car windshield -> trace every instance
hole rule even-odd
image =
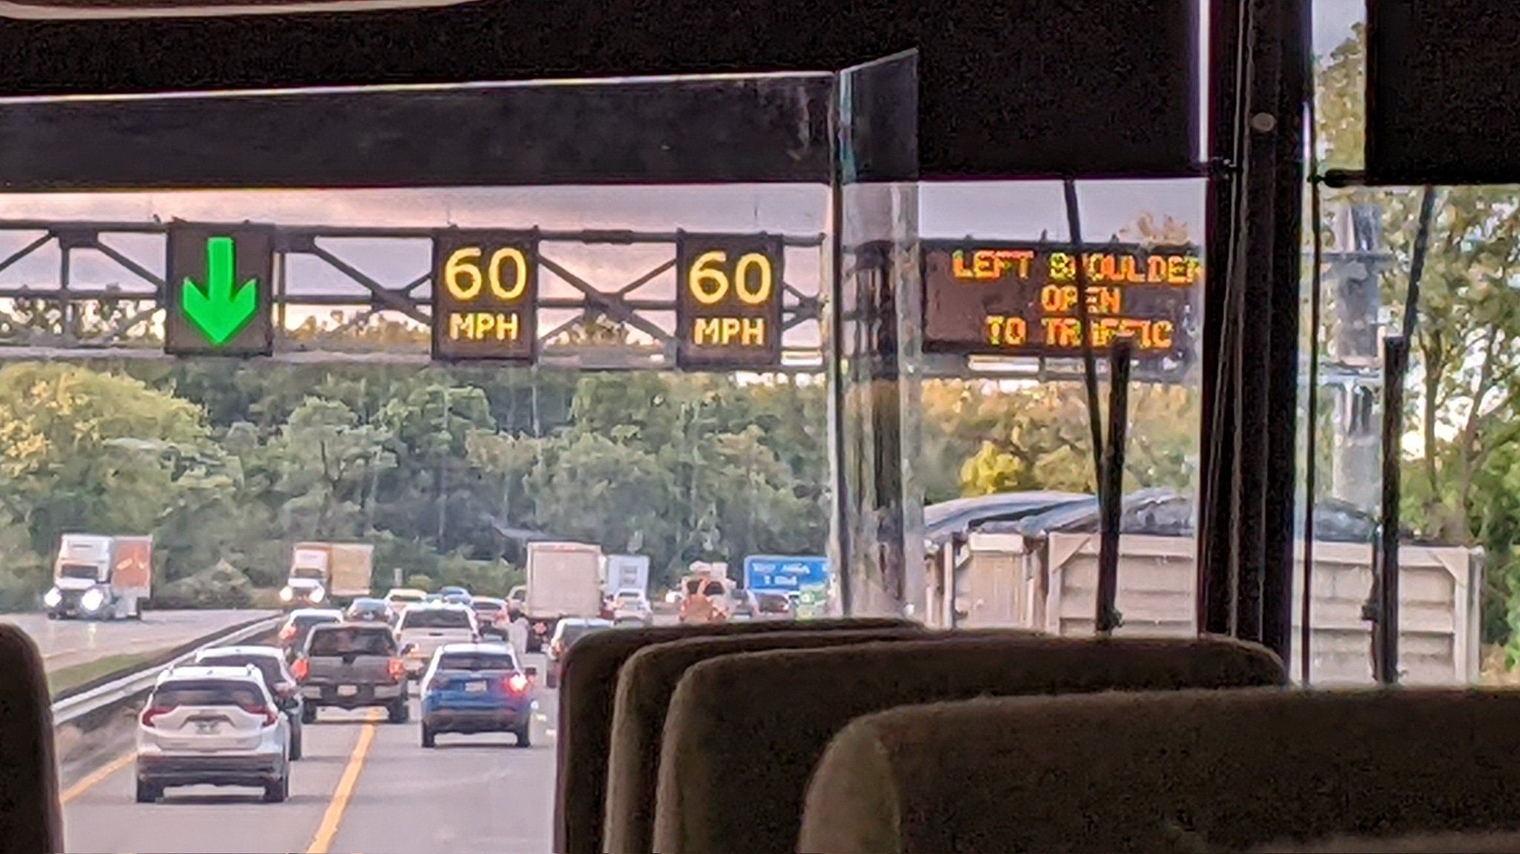
[[[492,601],[476,600],[471,605],[476,612],[493,613],[500,610],[504,607],[504,603]]]
[[[62,577],[74,579],[96,579],[98,570],[93,564],[65,563],[59,567],[58,574]]]
[[[274,686],[283,681],[284,676],[281,661],[272,656],[245,654],[217,654],[201,656],[199,663],[209,666],[226,666],[239,667],[251,664],[259,670],[268,686]]]
[[[151,705],[160,708],[175,708],[183,706],[230,706],[255,707],[264,705],[265,699],[257,688],[244,681],[206,679],[202,680],[178,680],[159,686],[154,692]]]
[[[518,667],[511,654],[497,652],[452,652],[441,655],[438,664],[438,670],[457,671],[517,671]]]
[[[298,567],[292,569],[290,575],[290,579],[315,580],[320,580],[325,577],[325,573],[322,569],[315,567]]]
[[[323,628],[313,632],[308,643],[307,654],[312,657],[356,654],[389,656],[395,654],[397,649],[393,635],[387,628],[367,629],[356,627]]]
[[[450,608],[435,608],[408,612],[403,618],[401,629],[466,629],[471,628],[468,612],[462,609]]]

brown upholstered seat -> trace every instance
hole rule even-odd
[[[0,624],[0,852],[11,854],[63,851],[62,824],[54,751],[50,693],[41,656],[32,640],[15,625]]]
[[[660,741],[670,698],[684,672],[699,662],[723,655],[772,649],[813,648],[926,636],[921,626],[912,625],[868,630],[773,632],[692,638],[644,647],[629,658],[620,670],[612,724],[603,850],[615,854],[649,854],[651,850]]]
[[[1520,751],[1520,692],[1485,693],[1438,690],[1330,692],[1261,689],[1003,698],[895,709],[854,720],[829,746],[810,785],[798,850],[838,852],[940,852],[1245,851],[1343,835],[1385,837],[1380,847],[1342,850],[1403,850],[1392,837],[1453,831],[1484,832],[1520,828],[1520,777],[1514,772]]]
[[[1392,838],[1346,837],[1295,846],[1273,845],[1254,850],[1256,854],[1520,854],[1520,831],[1486,833],[1453,833],[1409,836]]]
[[[1280,685],[1286,681],[1282,663],[1265,648],[1224,640],[1088,639],[1017,636],[976,636],[857,645],[843,648],[778,651],[732,655],[700,663],[686,673],[671,699],[659,765],[654,850],[666,854],[791,851],[797,842],[807,781],[830,739],[855,717],[900,705],[1001,694],[1037,694],[1091,691]],[[948,768],[962,756],[979,753],[983,745],[966,741],[940,757]]]
[[[910,625],[906,620],[884,619],[812,620],[803,622],[769,621],[621,629],[590,634],[580,639],[569,649],[562,664],[556,751],[558,766],[554,816],[554,851],[560,854],[597,854],[602,840],[611,723],[618,671],[627,659],[644,646],[692,637],[781,631],[877,628]]]

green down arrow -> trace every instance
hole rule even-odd
[[[258,310],[258,299],[256,279],[251,279],[235,289],[234,239],[226,236],[214,236],[207,239],[207,283],[204,290],[189,277],[184,278],[181,297],[181,306],[184,313],[205,335],[213,345],[219,346],[226,343],[242,329]]]

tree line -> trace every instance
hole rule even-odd
[[[742,382],[727,375],[344,365],[256,365],[211,361],[126,361],[110,364],[12,363],[0,373],[0,607],[29,609],[47,587],[58,538],[62,533],[154,534],[157,606],[244,606],[283,580],[292,543],[305,539],[374,543],[377,583],[385,587],[396,569],[408,583],[431,587],[453,582],[500,595],[519,581],[525,539],[545,535],[599,543],[606,550],[650,555],[657,583],[669,584],[693,560],[726,560],[736,569],[747,554],[825,554],[830,521],[827,396],[820,376]],[[1091,489],[1076,387],[936,381],[925,392],[927,500],[1037,487]],[[1188,421],[1192,392],[1158,387],[1139,396],[1139,406],[1165,410],[1138,433],[1132,485],[1189,485],[1197,430]]]

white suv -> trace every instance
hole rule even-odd
[[[262,787],[265,802],[283,802],[289,795],[290,725],[266,687],[264,677],[254,665],[241,667],[180,667],[161,674],[137,723],[136,799],[140,804],[158,801],[167,787],[197,785]]]

